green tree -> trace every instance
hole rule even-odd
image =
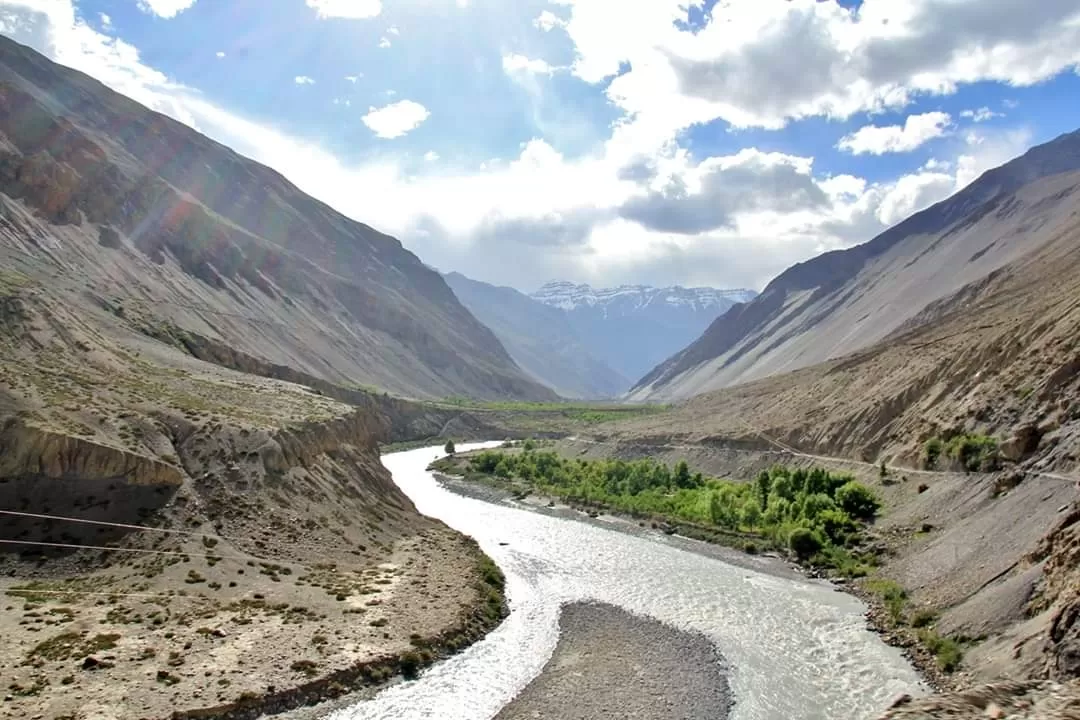
[[[768,500],[772,487],[772,480],[770,474],[766,471],[762,471],[757,477],[755,481],[759,505],[761,510],[766,510],[768,506]]]
[[[877,499],[871,490],[857,482],[851,481],[837,489],[835,496],[837,504],[850,516],[857,519],[867,521],[871,520],[875,517],[880,505]]]
[[[846,542],[848,535],[856,530],[856,525],[848,514],[840,510],[832,509],[820,513],[817,519],[817,525],[825,535],[833,544],[842,545]]]
[[[673,479],[676,487],[686,489],[693,487],[692,478],[688,465],[685,460],[680,460],[676,465]]]
[[[452,439],[449,439],[444,447],[444,452],[449,455],[454,455],[456,451],[455,445]]]
[[[761,524],[762,515],[758,500],[755,496],[747,499],[742,508],[742,522],[752,531]]]
[[[807,560],[822,549],[823,545],[820,539],[809,529],[800,527],[793,530],[789,536],[789,547],[801,560]]]

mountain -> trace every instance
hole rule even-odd
[[[908,607],[933,615],[936,635],[965,639],[964,679],[1075,679],[1080,672],[1080,527],[1077,481],[1080,471],[1080,137],[1078,132],[1060,137],[989,173],[955,196],[897,226],[866,246],[821,257],[785,272],[754,302],[729,312],[668,368],[686,364],[685,376],[724,373],[744,356],[780,360],[778,353],[801,351],[792,365],[840,352],[833,348],[863,345],[843,356],[695,395],[662,416],[642,417],[603,433],[616,447],[608,453],[625,457],[624,447],[656,457],[666,448],[722,461],[727,453],[751,468],[748,452],[760,463],[823,464],[856,472],[881,496],[884,510],[874,529],[887,551],[876,573],[905,587]],[[659,373],[650,382],[689,392],[695,388],[679,372]]]
[[[750,290],[721,290],[706,288],[627,286],[605,289],[598,289],[566,282],[550,282],[531,295],[535,300],[565,312],[570,323],[595,356],[628,377],[638,378],[659,362],[697,337],[717,317],[736,304],[751,301],[757,294]]]
[[[549,399],[555,394],[523,374],[493,334],[460,304],[444,280],[394,239],[346,217],[301,192],[278,173],[116,93],[83,74],[58,65],[10,40],[0,37],[0,190],[4,217],[0,261],[4,269],[42,283],[46,293],[76,307],[122,315],[127,329],[152,334],[166,325],[216,340],[241,352],[342,384],[374,386],[407,396]]]
[[[936,305],[1029,255],[1053,239],[1074,210],[1068,201],[1074,198],[1069,174],[1080,168],[1080,131],[1032,149],[1004,166],[989,171],[955,195],[917,214],[862,245],[825,254],[792,267],[774,279],[754,301],[731,309],[716,320],[696,341],[656,367],[631,390],[632,399],[673,400],[804,367],[863,349],[896,333],[926,323],[941,311]]]
[[[482,322],[492,330],[518,364],[535,379],[565,397],[594,399],[616,397],[630,386],[630,380],[593,356],[570,323],[566,313],[560,309],[546,305],[512,288],[496,286],[470,279],[458,273],[449,273],[444,277],[459,300]]]

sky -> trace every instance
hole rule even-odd
[[[790,265],[826,251],[859,244],[1031,147],[1080,127],[1080,3],[1073,0],[348,0],[0,0],[0,31],[281,172],[301,189],[357,220],[393,235],[431,266],[529,292],[553,278],[605,286],[635,284],[760,288]]]

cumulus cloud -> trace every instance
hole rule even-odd
[[[879,126],[870,125],[862,127],[853,133],[842,138],[837,144],[837,148],[857,155],[866,154],[881,155],[887,153],[898,153],[909,152],[934,139],[941,137],[946,134],[951,122],[951,116],[943,112],[931,112],[918,115],[909,115],[903,125]]]
[[[294,83],[298,85],[311,85],[315,84],[315,80],[308,76],[303,75],[299,75],[294,78]]]
[[[986,169],[1020,153],[1032,136],[979,126],[943,145],[933,164],[875,183],[852,175],[824,176],[811,158],[750,148],[718,157],[692,157],[676,143],[678,129],[717,118],[718,108],[756,118],[775,117],[736,94],[726,103],[684,93],[666,42],[681,32],[670,21],[678,3],[666,0],[606,6],[627,11],[625,32],[613,33],[603,0],[567,0],[568,23],[550,29],[573,39],[578,76],[609,78],[608,94],[625,112],[606,142],[579,156],[567,157],[540,137],[525,143],[516,155],[476,171],[476,157],[458,166],[446,160],[426,166],[416,162],[416,148],[404,148],[400,157],[385,152],[352,166],[315,144],[228,111],[142,62],[135,47],[91,28],[66,0],[0,0],[0,8],[23,10],[17,35],[61,63],[91,74],[113,88],[202,131],[243,154],[274,167],[303,190],[352,217],[398,236],[427,262],[443,269],[463,269],[482,279],[528,288],[538,276],[608,284],[635,282],[761,286],[782,269],[814,254],[866,241],[893,222],[947,196]],[[417,102],[403,101],[368,111],[363,123],[381,138],[401,137],[427,120],[429,111]],[[1041,24],[1037,39],[1020,24],[1012,52],[1050,42],[1047,69],[1077,45],[1050,43],[1074,26]],[[818,12],[799,0],[788,3],[751,3],[729,0],[712,14],[740,11],[774,15],[778,6],[806,14]],[[918,27],[907,15],[925,12],[930,0],[913,0],[913,5],[893,3],[896,19],[877,31],[904,34]],[[1051,0],[1028,9],[1035,15],[1054,11],[1058,20],[1071,18],[1072,4]],[[980,47],[967,41],[983,29],[964,26],[956,48]],[[759,39],[751,34],[729,48],[737,55]],[[793,48],[775,62],[798,70]],[[884,7],[879,0],[864,0],[863,13]],[[780,96],[769,100],[782,110],[792,105]],[[809,56],[807,83],[818,82]],[[986,64],[998,63],[996,51],[985,54]],[[813,96],[798,107],[817,108]],[[1004,0],[980,0],[1003,7]],[[950,7],[971,2],[951,0]]]
[[[427,162],[434,162],[438,160],[440,156],[437,152],[433,151],[429,151],[424,154],[423,158]]]
[[[556,28],[566,27],[566,21],[556,15],[549,10],[544,10],[533,22],[534,26],[546,32],[549,32]]]
[[[379,16],[383,10],[381,0],[306,0],[307,7],[315,9],[318,18],[367,19]]]
[[[1035,4],[1018,0],[912,0],[865,0],[856,7],[845,7],[832,0],[789,0],[785,2],[727,0],[711,10],[711,20],[695,31],[678,29],[686,14],[686,0],[656,0],[635,4],[632,13],[621,0],[562,0],[571,14],[563,29],[575,47],[574,74],[587,82],[606,87],[607,96],[633,120],[620,129],[628,147],[659,147],[693,125],[721,119],[737,127],[779,128],[793,120],[816,116],[846,119],[857,113],[903,108],[916,96],[952,94],[962,85],[991,80],[1024,87],[1080,65],[1080,8],[1074,0],[1049,0]],[[619,32],[612,32],[611,17],[619,17]]]
[[[147,13],[156,15],[163,18],[169,19],[190,8],[195,4],[196,0],[138,0],[137,5],[140,10]]]
[[[422,104],[409,100],[402,100],[380,108],[371,107],[366,115],[362,119],[365,125],[375,133],[379,138],[391,139],[403,136],[418,127],[430,116],[430,112]]]
[[[100,24],[102,28],[107,31],[111,30],[113,26],[111,17],[107,14],[102,11],[99,15]]]
[[[216,51],[215,56],[219,59],[226,57],[226,53],[223,51]]]
[[[766,211],[789,213],[824,206],[828,199],[811,175],[810,159],[774,153],[764,153],[752,148],[729,157],[714,157],[663,180],[662,185],[627,201],[620,210],[622,217],[635,221],[649,229],[667,233],[696,234],[723,228],[735,228],[735,215]]]
[[[970,109],[964,110],[960,113],[960,117],[971,120],[974,122],[979,123],[1000,117],[1004,117],[1003,113],[996,112],[985,106],[977,109]]]
[[[345,76],[344,79],[349,82],[355,84],[363,74],[353,75]]]
[[[520,73],[533,74],[545,74],[550,75],[554,73],[556,69],[544,60],[529,58],[523,55],[510,53],[502,55],[502,66],[504,71],[508,74]]]
[[[378,45],[379,48],[384,49],[391,47],[392,43],[390,39],[384,36],[380,38]]]

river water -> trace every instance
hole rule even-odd
[[[417,682],[397,684],[366,701],[332,714],[333,720],[437,718],[441,720],[489,720],[539,673],[557,645],[559,607],[569,601],[596,600],[659,619],[675,627],[702,632],[717,644],[729,666],[716,668],[727,675],[735,700],[733,720],[863,719],[876,717],[899,693],[925,693],[918,676],[897,650],[889,647],[865,627],[861,602],[822,583],[774,576],[688,551],[662,538],[639,537],[590,524],[465,497],[446,490],[425,470],[438,451],[425,449],[383,456],[397,483],[421,511],[475,538],[506,574],[511,615],[500,627],[464,652],[426,671]]]

